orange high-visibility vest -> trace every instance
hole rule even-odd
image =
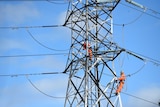
[[[125,78],[126,78],[124,73],[122,73],[120,78],[118,78],[119,82],[119,84],[116,91],[116,94],[120,93],[124,85]]]

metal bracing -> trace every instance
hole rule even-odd
[[[112,25],[112,12],[119,2],[119,0],[111,0],[110,2],[103,0],[106,2],[99,2],[95,0],[70,0],[70,7],[68,11],[66,19],[65,26],[69,27],[72,31],[72,43],[70,53],[66,69],[64,72],[69,74],[68,86],[66,92],[65,107],[107,107],[114,107],[118,102],[119,107],[122,107],[120,95],[115,95],[115,89],[117,85],[116,81],[117,77],[116,73],[110,63],[112,63],[123,50],[123,49],[119,48],[116,44],[112,42],[111,37],[113,32]],[[106,73],[110,75],[109,78],[103,74]]]

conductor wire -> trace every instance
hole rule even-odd
[[[133,23],[134,23],[140,19],[145,12],[147,10],[144,10],[144,12],[141,11],[140,15],[133,20],[124,24],[117,23],[113,23],[113,25],[119,26],[123,26],[123,27],[127,25],[129,25]]]
[[[122,3],[120,3],[120,4],[133,9],[140,12],[144,12],[135,8]],[[160,17],[155,16],[150,14],[146,12],[145,13],[145,14],[155,18],[159,20],[160,20]],[[153,12],[155,12],[159,14],[159,12],[154,11],[151,9],[145,8],[152,11]]]
[[[44,95],[51,98],[56,99],[65,99],[67,97],[59,97],[50,95],[42,91],[36,86],[34,84],[28,77],[26,74],[26,78],[32,86],[33,87],[38,91]]]
[[[33,40],[43,47],[49,49],[49,50],[58,51],[68,51],[70,49],[60,50],[51,48],[43,44],[34,37],[31,32],[27,29],[26,30],[27,32]]]
[[[0,29],[13,29],[13,30],[17,29],[21,29],[34,28],[48,28],[61,27],[65,27],[62,25],[44,25],[46,26],[42,25],[44,26],[12,26],[8,27],[10,26],[6,27],[1,26]]]
[[[146,60],[143,65],[135,72],[131,74],[126,75],[126,77],[130,77],[138,73],[145,67],[146,63]]]
[[[33,76],[44,75],[48,75],[59,74],[63,74],[63,72],[44,72],[42,73],[34,73],[20,74],[1,74],[0,77],[13,77],[26,76],[26,75],[29,76]]]
[[[158,103],[157,103],[147,100],[146,99],[135,96],[124,92],[120,92],[131,97],[144,101],[152,104],[157,105],[157,107],[158,107]]]
[[[69,1],[61,0],[45,0],[48,2],[54,4],[67,4],[68,2]]]

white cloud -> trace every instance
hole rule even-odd
[[[129,106],[132,107],[157,107],[158,105],[159,100],[160,102],[160,87],[159,87],[154,86],[150,87],[143,89],[140,90],[135,93],[134,96],[136,96],[143,99],[144,99],[148,101],[143,101],[143,100],[136,98],[130,98],[129,101]],[[156,104],[153,104],[149,102],[146,102],[149,101],[150,101],[154,103]]]
[[[0,12],[1,16],[0,19],[0,23],[10,22],[15,23],[20,23],[25,22],[23,21],[30,19],[28,18],[33,18],[38,16],[39,14],[38,10],[36,8],[35,9],[31,3],[24,2],[26,3],[16,4],[7,4],[0,7]]]

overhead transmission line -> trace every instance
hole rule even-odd
[[[67,51],[70,49],[64,49],[62,50],[51,48],[43,44],[33,36],[33,34],[27,29],[32,28],[44,28],[57,27],[64,27],[64,25],[46,25],[44,26],[21,26],[17,27],[19,26],[15,27],[17,26],[7,27],[0,27],[0,29],[14,29],[12,30],[19,29],[26,29],[27,32],[33,40],[43,47],[53,51]]]
[[[150,101],[146,99],[138,97],[134,95],[123,92],[121,92],[121,93],[134,98],[147,102],[153,104],[157,106],[159,106],[158,103],[156,103],[152,101]]]
[[[121,2],[119,3],[122,5],[128,7],[137,11],[141,12],[139,16],[138,16],[134,19],[126,23],[112,23],[113,25],[120,26],[124,26],[129,25],[137,21],[139,21],[137,20],[141,18],[143,14],[146,14],[159,20],[160,20],[160,17],[155,16],[151,14],[147,13],[147,10],[149,10],[153,12],[155,14],[160,14],[160,12],[158,12],[152,9],[146,7],[144,11],[138,9],[131,6],[125,4]]]
[[[151,14],[138,9],[131,6],[125,4],[121,2],[120,3],[121,5],[131,8],[135,10],[143,13],[150,16],[155,18],[159,20],[160,20],[160,17],[155,16]],[[149,10],[153,12],[153,13],[160,14],[160,12],[158,12],[152,9],[146,7],[146,10]]]
[[[48,2],[54,4],[68,4],[69,1],[65,0],[45,0]]]
[[[31,36],[33,40],[43,47],[49,49],[49,50],[58,51],[68,51],[69,49],[60,50],[52,48],[49,47],[43,44],[33,36],[31,32],[27,29],[26,30],[27,32],[30,36],[30,38]]]
[[[144,64],[137,70],[131,73],[127,74],[126,73],[126,77],[132,77],[132,76],[137,74],[145,67],[146,63],[145,61]],[[111,77],[112,75],[105,73],[103,73],[104,75],[109,76]],[[119,77],[121,76],[116,76]]]
[[[58,27],[64,27],[64,25],[46,25],[44,26],[21,26],[17,27],[19,26],[15,27],[17,26],[7,27],[0,27],[0,29],[14,29],[12,30],[19,29],[26,29],[27,32],[33,40],[37,42],[37,43],[43,47],[53,51],[67,51],[70,49],[64,49],[62,50],[51,48],[43,44],[35,38],[32,34],[28,29],[31,28],[45,28]]]
[[[123,51],[121,52],[125,52],[141,60],[145,62],[147,62],[147,61],[152,63],[158,66],[160,66],[160,61],[152,58],[138,53],[130,50],[129,49],[125,49],[125,48],[119,46],[115,43],[117,47],[118,47]]]
[[[52,54],[48,53],[50,54],[31,54],[17,55],[0,55],[0,58],[6,58],[19,57],[32,57],[45,56],[49,56],[62,55],[68,55],[70,53],[56,53]]]
[[[17,74],[0,74],[0,77],[13,77],[26,76],[32,76],[45,75],[49,75],[60,74],[64,74],[64,72],[43,72],[41,73],[31,73]]]
[[[20,76],[25,76],[31,85],[38,91],[46,96],[56,99],[63,99],[67,97],[59,97],[50,95],[44,92],[37,87],[28,77],[28,76],[33,75],[40,75],[53,74],[60,74],[64,72],[49,72],[47,73],[39,73],[29,74],[25,74],[11,75],[0,75],[1,76],[8,76],[12,77],[17,76],[15,77]],[[138,97],[134,95],[129,94],[124,92],[120,92],[131,97],[133,97],[140,100],[150,103],[151,103],[158,106],[158,104],[154,102],[147,100],[143,98]]]
[[[145,61],[144,64],[136,71],[132,73],[126,75],[126,77],[130,77],[137,74],[138,73],[145,67],[146,63]]]
[[[67,97],[62,97],[50,95],[44,92],[35,85],[28,77],[27,75],[26,78],[32,86],[33,87],[38,91],[44,95],[51,98],[58,99],[65,99]]]
[[[147,61],[152,63],[158,66],[160,65],[160,61],[147,56],[137,53],[127,49],[125,49],[125,52],[140,59],[144,61]]]
[[[42,75],[55,74],[61,74],[65,72],[47,72],[45,73],[39,73],[25,74],[20,74],[6,75],[0,75],[1,76],[15,77],[21,76],[25,76],[31,85],[38,91],[46,96],[56,99],[63,99],[67,97],[59,97],[50,95],[44,92],[37,87],[28,77],[29,76],[38,75]],[[131,97],[133,97],[140,100],[150,103],[151,103],[158,106],[158,104],[154,102],[147,100],[143,98],[138,97],[134,95],[129,94],[124,92],[120,92]]]
[[[64,27],[64,25],[44,25],[40,26],[14,26],[4,27],[6,26],[2,27],[1,25],[0,29],[14,29],[12,30],[16,29],[20,29],[33,28],[47,28],[60,27]]]
[[[110,23],[117,26],[123,26],[124,28],[124,26],[132,24],[136,22],[136,20],[137,22],[139,18],[140,19],[145,12],[146,11],[142,12],[138,15],[140,16],[138,16],[134,19],[128,22],[121,24],[123,23]]]
[[[126,77],[130,77],[138,73],[144,68],[148,61],[149,62],[150,62],[158,66],[160,66],[160,61],[149,57],[135,52],[131,51],[130,50],[119,47],[120,48],[125,52],[128,54],[133,56],[143,61],[144,63],[138,70],[132,73],[126,75]],[[111,75],[104,73],[104,75],[111,76]]]
[[[34,2],[39,1],[48,1],[59,2],[57,1],[65,2],[66,1],[67,3],[67,0],[30,0],[32,1],[36,1]],[[0,0],[0,2],[3,1],[30,1],[28,0]]]

